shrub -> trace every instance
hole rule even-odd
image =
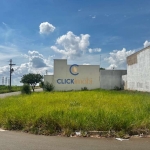
[[[21,93],[24,94],[31,94],[31,90],[29,85],[28,84],[24,84],[21,90]]]
[[[46,82],[43,87],[44,92],[45,91],[48,91],[49,92],[54,90],[54,85],[52,83]]]
[[[44,82],[42,80],[39,85],[40,88],[43,88],[44,86]]]
[[[88,91],[88,88],[86,87],[81,88],[82,91]]]
[[[116,87],[115,85],[114,90],[118,91],[122,89],[121,88],[117,86]]]

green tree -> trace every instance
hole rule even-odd
[[[22,77],[20,82],[22,83],[31,85],[33,91],[33,93],[36,85],[36,84],[42,81],[43,77],[42,75],[38,74],[29,73],[29,74],[22,75],[24,76]]]
[[[106,69],[101,67],[100,70],[104,70]]]

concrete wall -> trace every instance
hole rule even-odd
[[[127,68],[127,88],[130,90],[146,91],[150,92],[150,46],[146,48],[145,48],[137,53],[134,54],[128,57],[127,60],[128,65]],[[137,61],[130,61],[128,60],[133,60],[133,59]],[[130,63],[131,62],[133,63]]]
[[[105,89],[114,89],[115,85],[116,86],[122,89],[124,88],[122,80],[122,75],[126,75],[127,73],[127,71],[125,70],[100,70],[100,88]]]
[[[127,90],[127,75],[123,75],[122,78],[122,85],[124,90]]]
[[[54,75],[44,75],[44,83],[48,82],[54,84]]]
[[[67,65],[67,60],[65,59],[55,59],[54,62],[54,75],[52,78],[44,76],[45,83],[47,80],[48,82],[53,81],[54,87],[55,85],[55,90],[59,91],[68,90],[82,90],[80,89],[86,87],[89,89],[93,89],[98,88],[100,87],[99,70],[99,65]]]

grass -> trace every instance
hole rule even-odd
[[[13,92],[20,91],[22,86],[13,86],[10,88],[9,86],[1,85],[0,86],[0,93],[4,93]]]
[[[38,93],[33,93],[30,95],[23,95],[4,98],[0,100],[0,127],[11,130],[20,130],[37,134],[43,134],[47,135],[60,133],[69,134],[74,131],[82,130],[83,131],[95,130],[102,131],[108,131],[113,130],[117,132],[124,133],[133,134],[141,130],[150,130],[150,94],[146,93],[123,91],[114,91],[96,90],[94,91],[82,91],[60,92],[56,92],[50,93],[46,92]]]
[[[21,91],[22,87],[23,86],[11,86],[11,89],[9,86],[1,85],[0,86],[0,94],[5,93],[14,92]],[[41,87],[37,86],[34,88],[37,89]]]

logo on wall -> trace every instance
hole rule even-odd
[[[79,74],[78,71],[78,65],[76,64],[74,64],[70,66],[70,70],[69,68],[71,74],[74,75],[78,75]]]
[[[71,78],[73,77],[69,78],[65,77],[67,78],[61,78],[57,79],[57,84],[62,84],[60,85],[66,84],[70,84],[72,85],[75,84],[77,85],[82,84],[80,85],[85,84],[93,84],[92,78],[87,77],[85,78],[86,77],[82,78],[77,78],[79,77]],[[78,69],[79,65],[75,64],[74,64],[70,66],[69,70],[71,74],[75,76],[79,74]]]

